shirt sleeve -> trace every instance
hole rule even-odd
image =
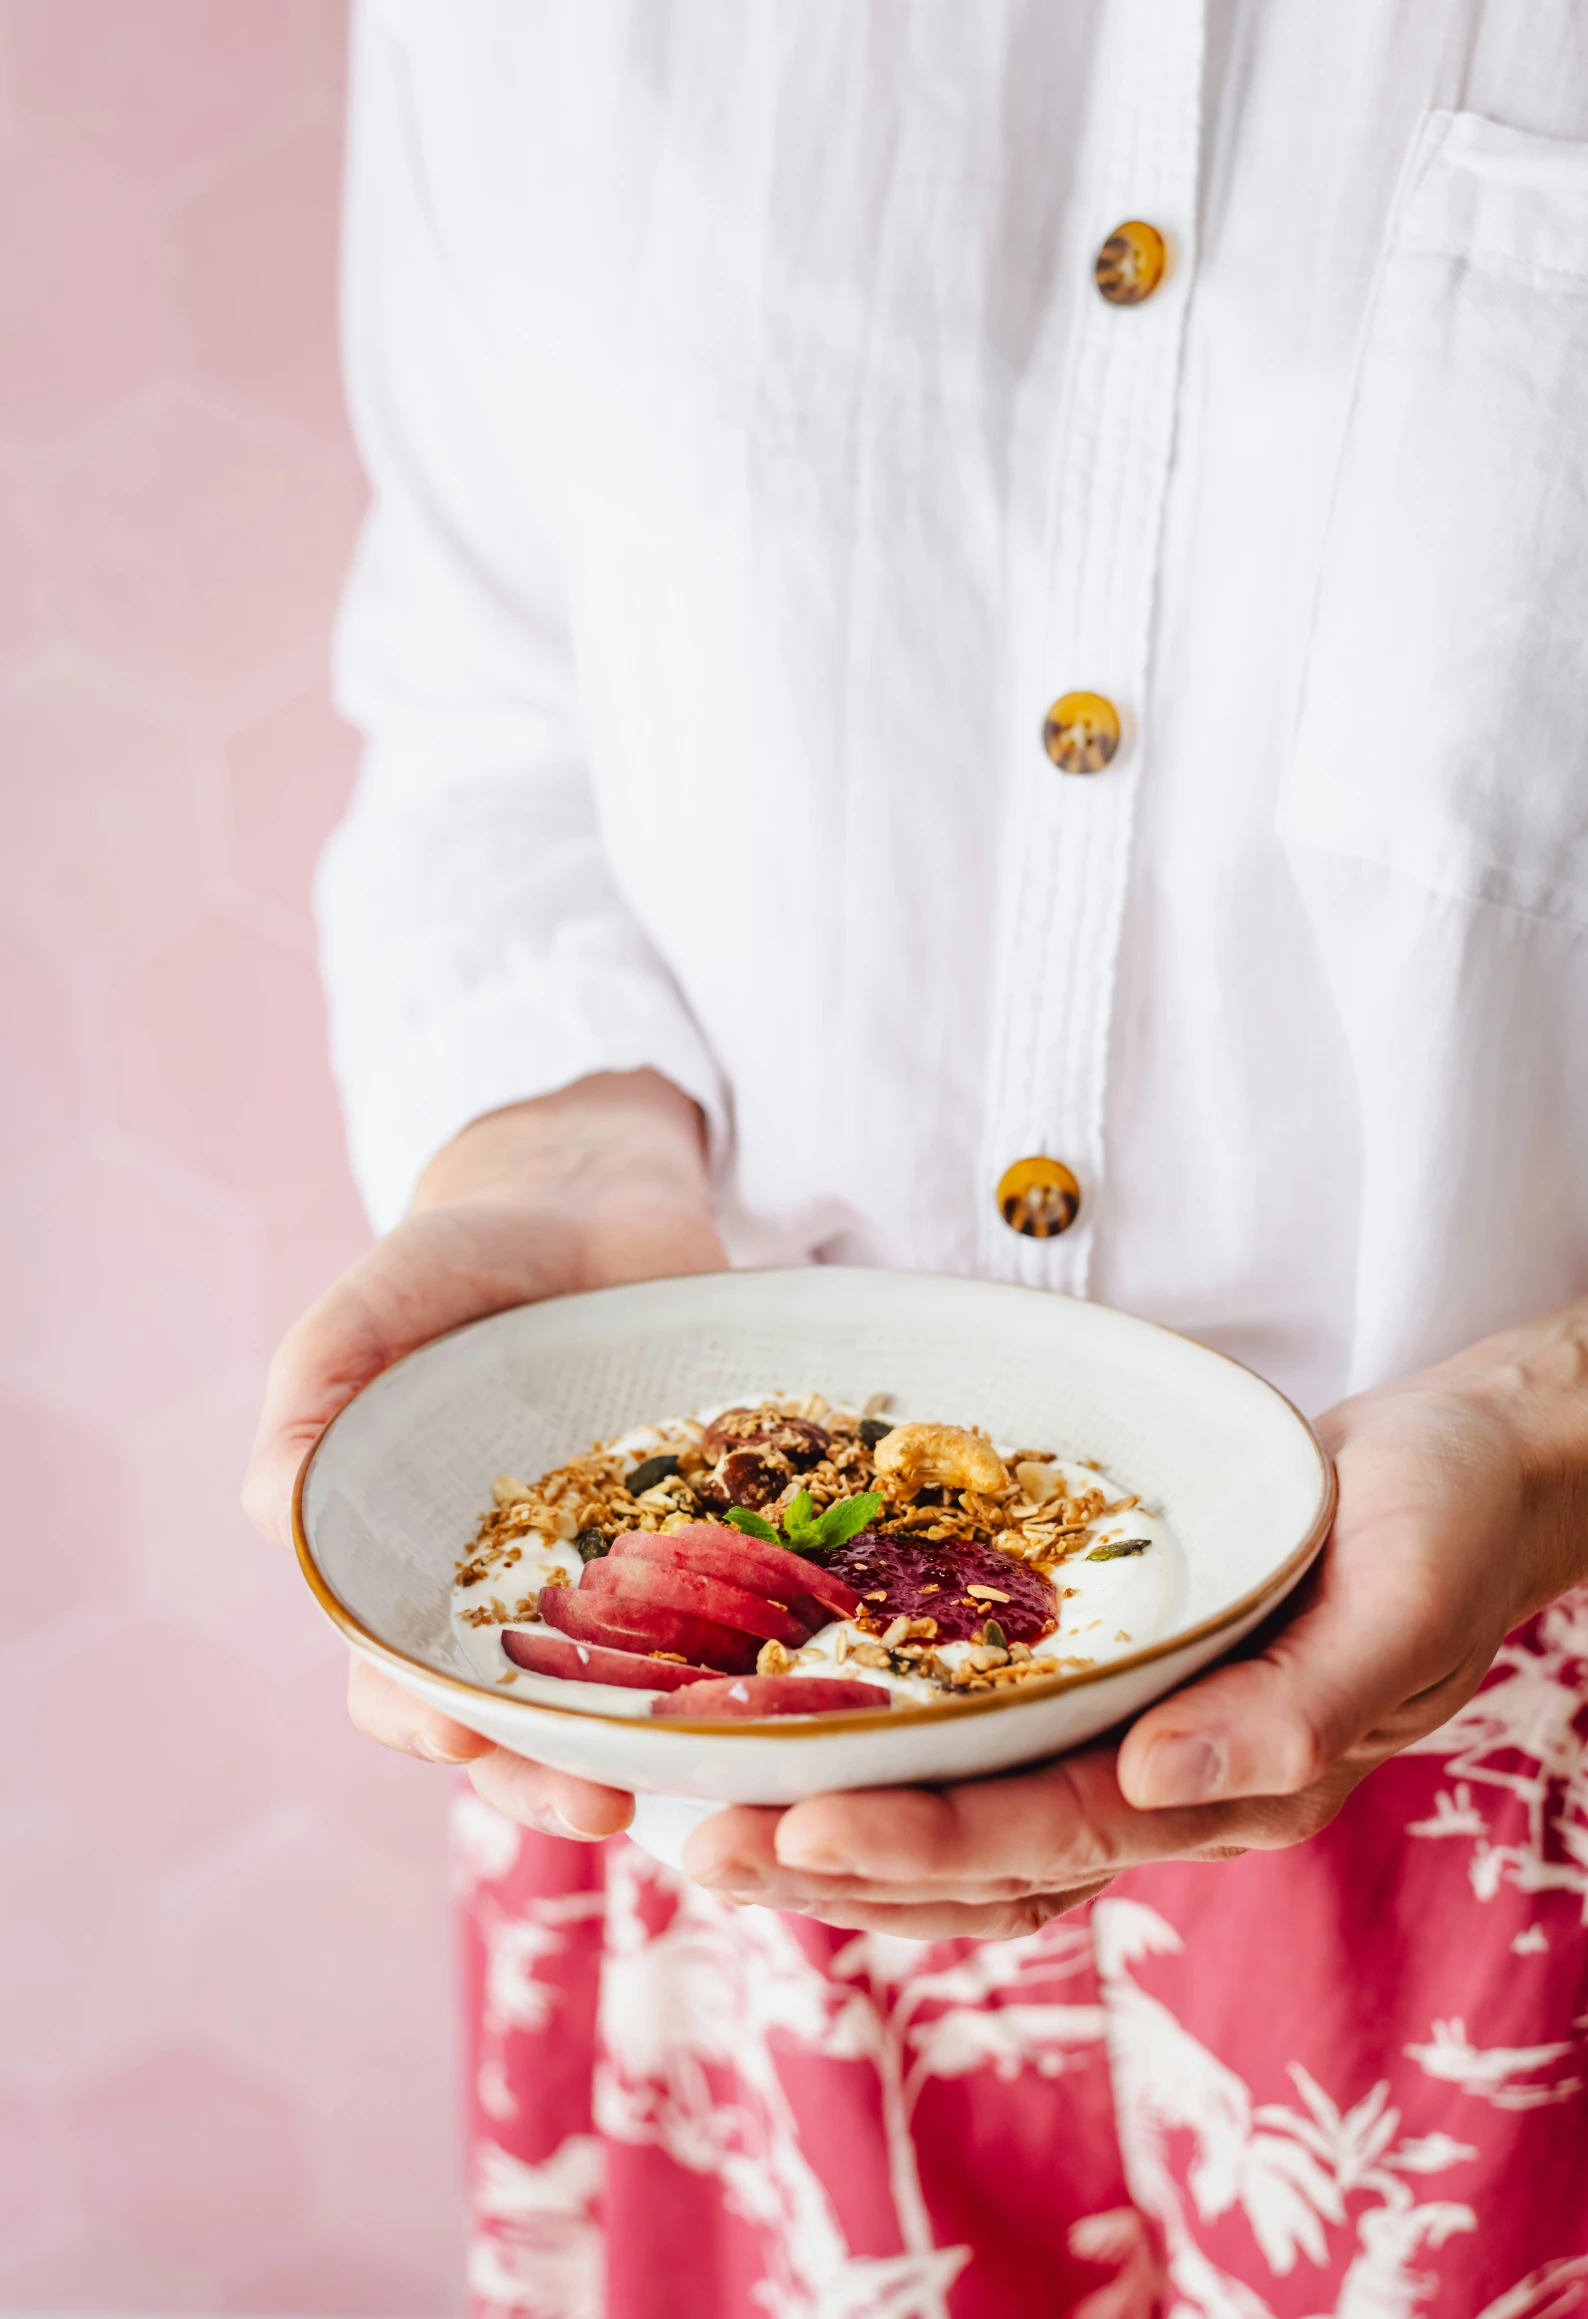
[[[718,1143],[725,1110],[715,1064],[669,972],[626,907],[605,864],[582,741],[555,510],[538,499],[534,471],[555,469],[555,446],[534,442],[536,411],[511,409],[430,199],[406,57],[377,6],[363,7],[355,34],[344,253],[344,355],[353,422],[374,494],[343,605],[336,645],[337,706],[367,739],[354,799],[319,865],[317,908],[334,1069],[345,1109],[354,1174],[377,1229],[397,1221],[426,1162],[474,1117],[598,1072],[652,1066],[701,1103]]]

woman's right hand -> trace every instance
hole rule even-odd
[[[405,1220],[346,1272],[288,1332],[271,1363],[264,1406],[243,1490],[245,1509],[266,1538],[290,1546],[292,1493],[298,1469],[323,1428],[354,1394],[397,1359],[456,1326],[526,1301],[638,1280],[718,1269],[726,1260],[711,1219],[700,1116],[692,1102],[658,1074],[643,1071],[599,1076],[474,1122],[429,1165]],[[520,1823],[594,1840],[620,1831],[633,1815],[630,1796],[517,1757],[421,1702],[370,1663],[352,1658],[348,1706],[358,1728],[381,1743],[428,1761],[467,1763],[480,1795]]]

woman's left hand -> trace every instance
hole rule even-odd
[[[944,1789],[888,1789],[823,1795],[784,1810],[739,1806],[715,1815],[689,1838],[684,1865],[700,1883],[729,1897],[919,1939],[1017,1936],[1096,1895],[1120,1869],[1164,1858],[1215,1859],[1301,1841],[1329,1822],[1354,1786],[1383,1760],[1447,1720],[1478,1686],[1507,1631],[1588,1575],[1588,1301],[1484,1343],[1438,1369],[1342,1403],[1318,1427],[1336,1461],[1341,1495],[1333,1535],[1298,1603],[1255,1648],[1153,1706],[1122,1738],[1031,1769]]]

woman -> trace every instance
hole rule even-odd
[[[371,0],[357,34],[349,206],[348,365],[376,499],[340,636],[341,696],[370,739],[361,788],[322,873],[324,956],[356,1167],[384,1239],[288,1336],[273,1371],[249,1501],[278,1536],[296,1460],[351,1389],[431,1334],[522,1299],[727,1262],[857,1261],[980,1273],[1140,1310],[1253,1363],[1322,1418],[1341,1476],[1340,1518],[1316,1585],[1258,1650],[1160,1704],[1114,1746],[979,1786],[724,1812],[692,1837],[683,1880],[618,1842],[629,1799],[503,1756],[356,1667],[353,1715],[384,1743],[472,1768],[462,1832],[477,2002],[474,2286],[492,2311],[732,2314],[1486,2314],[1565,2312],[1588,2286],[1588,1782],[1578,1730],[1588,1652],[1588,789],[1588,10],[1577,0],[951,2],[595,0],[577,10]]]

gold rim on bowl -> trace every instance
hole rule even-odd
[[[613,1715],[600,1710],[517,1696],[433,1667],[373,1635],[331,1586],[316,1562],[303,1519],[304,1492],[310,1471],[333,1431],[364,1395],[398,1368],[451,1337],[501,1315],[491,1313],[442,1333],[369,1380],[328,1422],[302,1461],[294,1486],[291,1511],[293,1541],[300,1570],[322,1610],[356,1648],[392,1666],[410,1671],[426,1682],[511,1709],[678,1735],[754,1736],[799,1739],[848,1730],[914,1725],[1026,1705],[1146,1666],[1214,1636],[1240,1622],[1299,1579],[1327,1539],[1337,1509],[1338,1485],[1334,1465],[1312,1424],[1289,1398],[1244,1362],[1164,1325],[1126,1316],[1245,1372],[1282,1401],[1306,1432],[1316,1452],[1323,1481],[1320,1503],[1304,1538],[1269,1577],[1216,1616],[1134,1652],[1086,1670],[939,1703],[796,1717],[696,1719],[670,1715],[661,1719]]]

